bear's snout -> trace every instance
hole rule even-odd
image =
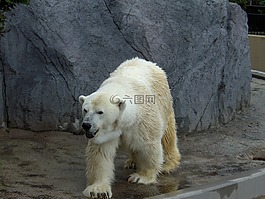
[[[99,129],[94,132],[93,133],[93,129],[91,132],[91,126],[92,128],[91,124],[84,122],[83,121],[82,127],[85,131],[86,133],[86,137],[90,139],[94,137],[99,130]]]
[[[91,126],[89,123],[84,123],[83,122],[82,127],[86,132],[90,130]]]

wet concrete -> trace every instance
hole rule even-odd
[[[130,184],[126,182],[128,175],[134,171],[123,169],[123,163],[126,159],[125,155],[120,152],[116,160],[116,181],[113,185],[113,198],[143,198],[174,191],[185,188],[218,181],[237,174],[256,168],[265,167],[265,161],[255,159],[254,155],[265,150],[265,108],[264,104],[265,94],[265,81],[257,79],[253,79],[252,84],[252,102],[251,106],[248,110],[237,115],[233,121],[223,126],[217,128],[194,134],[184,134],[178,135],[179,139],[179,147],[183,157],[178,171],[169,175],[160,175],[158,184],[152,185],[144,185]],[[85,136],[74,135],[64,132],[46,132],[38,133],[16,129],[10,129],[7,131],[0,129],[0,198],[7,198],[12,199],[17,198],[21,199],[32,198],[36,199],[63,198],[83,198],[82,192],[85,187],[85,163],[84,152],[86,145],[86,140]]]
[[[257,199],[257,198],[261,199],[265,194],[264,184],[265,180],[265,169],[255,169],[238,175],[234,175],[227,179],[213,183],[197,186],[190,188],[184,189],[174,192],[152,197],[148,197],[148,199]]]

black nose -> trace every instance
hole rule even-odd
[[[85,131],[89,131],[91,127],[92,126],[88,123],[84,123],[83,122],[82,127]]]

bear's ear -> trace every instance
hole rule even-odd
[[[118,104],[120,110],[123,111],[124,110],[126,105],[125,102],[127,100],[121,99],[120,100]]]
[[[79,103],[82,105],[84,102],[86,97],[84,95],[80,95],[82,96],[79,96]]]

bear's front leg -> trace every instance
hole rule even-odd
[[[157,144],[153,143],[154,144],[147,144],[140,150],[136,153],[135,158],[137,167],[136,169],[136,173],[131,174],[128,179],[128,182],[133,183],[148,184],[152,183],[156,183],[156,178],[161,169],[163,161],[163,154],[162,147],[161,143],[158,142]]]
[[[114,140],[107,142],[103,144],[94,144],[89,139],[88,144],[86,151],[86,158],[87,168],[86,172],[88,185],[86,189],[82,192],[86,197],[95,198],[112,198],[111,185],[114,179],[114,159],[118,145],[118,140]]]

